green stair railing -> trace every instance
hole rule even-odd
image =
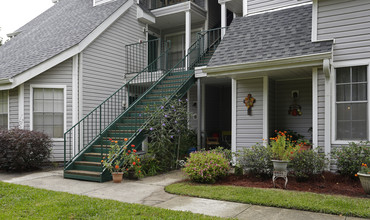
[[[195,82],[194,69],[211,50],[214,51],[220,40],[220,29],[214,29],[209,31],[200,33],[196,41],[192,44],[184,58],[171,68],[167,68],[166,64],[161,64],[163,60],[167,60],[169,50],[169,46],[164,47],[167,49],[162,54],[143,70],[124,85],[64,134],[64,145],[65,169],[72,165],[72,162],[82,157],[83,154],[90,146],[98,144],[101,148],[101,152],[100,157],[103,158],[103,144],[109,145],[108,138],[118,136],[118,141],[128,138],[127,145],[138,144],[143,140],[145,134],[143,131],[152,118],[154,113],[157,109],[150,107],[149,111],[144,111],[150,106],[166,105],[174,98],[181,98],[193,84]],[[119,124],[123,124],[127,127],[124,134],[117,135]],[[101,181],[109,178],[107,170],[102,168],[101,177]],[[136,71],[127,71],[132,73]],[[169,45],[169,42],[164,42]]]
[[[170,42],[164,41],[160,46],[165,49],[157,58],[139,73],[126,82],[126,83],[115,92],[76,124],[64,133],[64,166],[65,168],[71,164],[74,160],[84,152],[84,150],[101,137],[108,126],[109,127],[116,118],[129,109],[131,104],[137,99],[144,95],[148,89],[152,87],[163,74],[166,73],[167,65],[166,59],[170,48]]]

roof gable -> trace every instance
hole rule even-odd
[[[0,47],[0,79],[12,78],[28,70],[33,67],[46,61],[74,46],[77,45],[88,36],[125,3],[128,0],[117,0],[108,4],[103,4],[96,7],[93,6],[93,0],[60,0],[58,3],[16,31],[20,33],[14,38]]]

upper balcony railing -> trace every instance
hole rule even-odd
[[[142,4],[146,5],[148,9],[152,10],[155,9],[164,7],[176,4],[190,1],[194,2],[194,0],[140,0]]]

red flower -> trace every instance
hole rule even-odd
[[[109,141],[112,141],[111,137],[110,139],[109,137]]]
[[[116,164],[115,169],[119,169],[119,166],[117,165]]]
[[[131,153],[131,150],[128,150],[128,153]]]
[[[290,153],[293,154],[293,152]]]
[[[129,139],[125,138],[124,137],[124,141],[127,141]]]
[[[134,149],[133,152],[136,153],[138,151]]]
[[[136,162],[131,163],[134,165],[136,165]]]
[[[130,146],[134,148],[136,146],[133,144]]]

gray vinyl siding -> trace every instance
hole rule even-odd
[[[126,56],[125,45],[139,42],[139,40],[146,40],[146,36],[142,29],[146,26],[137,20],[136,10],[136,6],[133,6],[89,46],[83,52],[82,75],[83,91],[83,115],[85,115],[107,98],[116,90],[123,85],[126,68]],[[147,62],[145,57],[144,59],[137,62]]]
[[[261,12],[271,10],[289,6],[292,6],[304,3],[311,2],[313,1],[311,0],[248,0],[248,14]]]
[[[197,130],[198,125],[197,116],[197,104],[198,106],[197,99],[197,86],[195,83],[189,90],[188,103],[189,107],[188,105],[189,112],[193,115],[190,117],[189,124],[189,128],[192,129]]]
[[[66,123],[64,130],[67,131],[72,125],[72,59],[68,59],[41,74],[26,82],[24,88],[24,109],[25,129],[31,129],[30,120],[30,114],[33,112],[30,108],[30,102],[33,100],[30,100],[30,85],[36,84],[39,85],[66,85],[67,89],[66,93],[67,97],[65,97],[67,102],[67,112],[65,112],[67,125]],[[52,156],[51,160],[56,161],[64,161],[64,141],[54,141],[53,143]]]
[[[209,29],[212,29],[218,27],[216,26],[220,26],[221,22],[220,15],[221,17],[221,7],[218,3],[217,1],[211,1],[211,0],[207,3],[209,4],[208,7],[209,7],[208,12],[208,23]]]
[[[194,3],[202,7],[203,9],[205,5],[205,0],[194,0]]]
[[[301,80],[297,80],[277,81],[276,83],[275,92],[276,96],[274,100],[276,108],[276,129],[281,130],[292,130],[302,135],[307,139],[311,139],[311,133],[308,132],[308,129],[312,127],[312,79],[303,79]],[[295,104],[301,105],[302,116],[293,116],[288,113],[289,108],[293,103],[293,99],[290,93],[295,90],[299,90],[299,97]]]
[[[325,145],[325,76],[321,68],[318,71],[318,80],[317,84],[318,94],[318,140],[318,147],[324,147]],[[321,149],[322,151],[324,150],[322,149]]]
[[[15,88],[10,90],[9,91],[9,127],[10,129],[17,128],[18,128],[19,124],[18,113],[18,87]]]
[[[242,148],[249,147],[257,143],[262,143],[263,133],[263,78],[257,78],[259,79],[238,80],[236,87],[236,132],[236,146],[237,150],[241,150]],[[251,116],[247,114],[247,108],[243,102],[244,98],[250,93],[256,100],[256,101],[252,110],[252,114]]]
[[[320,0],[318,7],[318,40],[335,39],[334,50],[334,62],[361,59],[370,59],[370,18],[369,14],[370,8],[370,1],[366,0],[355,0],[351,1],[345,0]]]

